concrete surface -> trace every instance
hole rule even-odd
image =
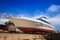
[[[43,36],[42,35],[30,34],[25,34],[13,33],[0,33],[0,40],[45,40]]]

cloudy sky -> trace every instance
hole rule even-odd
[[[15,17],[20,17],[24,18],[22,17],[29,18],[38,18],[42,16],[46,16],[46,17],[50,18],[50,19],[52,23],[55,27],[56,31],[59,30],[60,32],[60,0],[0,0],[0,17],[2,13],[5,12],[7,13],[7,16],[12,15]]]

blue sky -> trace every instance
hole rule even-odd
[[[59,16],[60,18],[60,0],[0,0],[0,14],[1,16],[2,12],[7,12],[7,16],[12,15],[15,17],[20,17],[18,16],[23,17],[34,18],[38,18],[42,16],[46,16],[46,17],[50,18],[50,19],[53,23],[53,24],[55,27],[55,29],[60,31],[60,24],[59,26],[60,22],[59,20],[60,20]]]

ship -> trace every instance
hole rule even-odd
[[[51,23],[49,19],[45,17],[42,17],[34,19],[24,18],[17,18],[13,17],[10,17],[6,18],[0,18],[0,27],[1,25],[0,30],[1,28],[4,29],[6,28],[3,28],[6,27],[6,23],[10,24],[9,23],[9,21],[11,26],[11,23],[13,27],[14,26],[16,28],[18,28],[16,29],[24,33],[43,33],[41,32],[48,33],[54,33],[55,32],[55,28],[54,27]],[[1,26],[5,26],[3,27]],[[12,29],[11,27],[10,29]]]

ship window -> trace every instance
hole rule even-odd
[[[55,28],[48,26],[53,29]]]
[[[43,26],[47,27],[47,25],[43,24]]]
[[[48,27],[53,29],[53,27],[43,24],[43,27]]]
[[[42,22],[41,24],[40,22],[40,26],[43,26]]]
[[[43,24],[41,23],[36,26],[43,26]]]

